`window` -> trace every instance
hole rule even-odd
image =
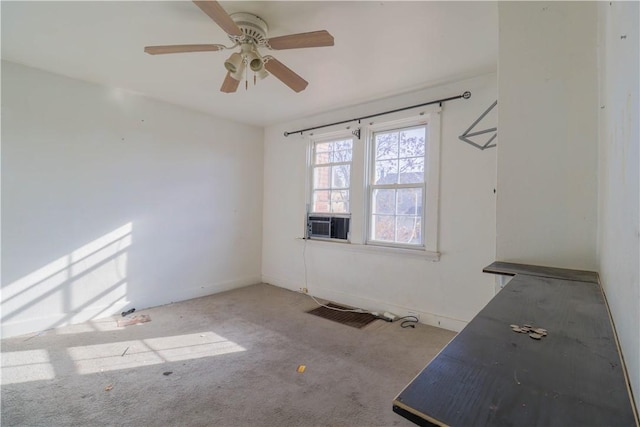
[[[357,139],[348,128],[310,137],[307,154],[308,168],[306,236],[314,239],[337,240],[354,245],[365,251],[384,251],[437,259],[439,164],[440,109],[436,106],[427,109],[408,117],[406,113],[396,114],[385,121],[358,124],[361,139]]]
[[[313,143],[312,166],[312,204],[311,211],[315,213],[335,213],[344,214],[350,212],[350,197],[351,165],[353,154],[353,138],[344,138],[327,141],[317,141]]]
[[[370,241],[404,245],[423,246],[423,225],[425,198],[425,164],[427,140],[427,124],[415,127],[375,132],[373,134],[372,158],[373,163],[370,201],[371,205],[370,230]]]
[[[366,226],[366,244],[423,250],[437,254],[437,241],[439,178],[439,150],[440,112],[439,107],[417,116],[377,124],[369,126],[368,155]]]

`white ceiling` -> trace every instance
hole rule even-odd
[[[281,122],[457,79],[496,70],[498,50],[497,2],[402,2],[396,1],[318,2],[224,1],[220,2],[228,13],[243,11],[257,14],[269,24],[269,37],[325,29],[335,37],[335,46],[270,52],[310,83],[306,90],[297,94],[272,76],[245,90],[243,83],[235,94],[220,93],[219,88],[226,73],[223,63],[230,53],[225,51],[151,56],[142,52],[145,45],[213,43],[230,44],[226,34],[191,1],[97,2],[93,1],[65,2],[14,2],[2,0],[1,7],[2,58],[67,76],[129,90],[172,103],[250,124],[262,126]]]

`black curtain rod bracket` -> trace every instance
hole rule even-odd
[[[359,123],[363,120],[384,115],[430,105],[435,104],[439,104],[441,108],[444,102],[460,99],[468,99],[472,96],[470,91],[466,91],[461,95],[455,96],[436,100],[420,104],[410,106],[387,111],[366,116],[351,119],[318,126],[297,130],[283,133],[286,138],[290,135],[299,133],[301,135],[305,132],[327,127],[343,124],[355,121]]]

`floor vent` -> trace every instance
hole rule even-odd
[[[352,327],[358,328],[362,328],[378,318],[368,313],[343,312],[320,306],[320,307],[310,310],[308,313]],[[349,307],[345,307],[331,303],[326,305],[329,307],[345,310],[351,309]]]

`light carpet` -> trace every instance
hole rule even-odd
[[[307,296],[265,284],[260,284],[210,296],[135,312],[149,315],[152,322],[118,328],[115,317],[2,340],[1,422],[3,426],[78,426],[101,425],[144,426],[399,426],[414,425],[392,411],[392,400],[454,336],[453,332],[420,324],[414,329],[378,320],[360,330],[305,313],[317,304]],[[305,365],[304,372],[297,372],[300,365]]]

